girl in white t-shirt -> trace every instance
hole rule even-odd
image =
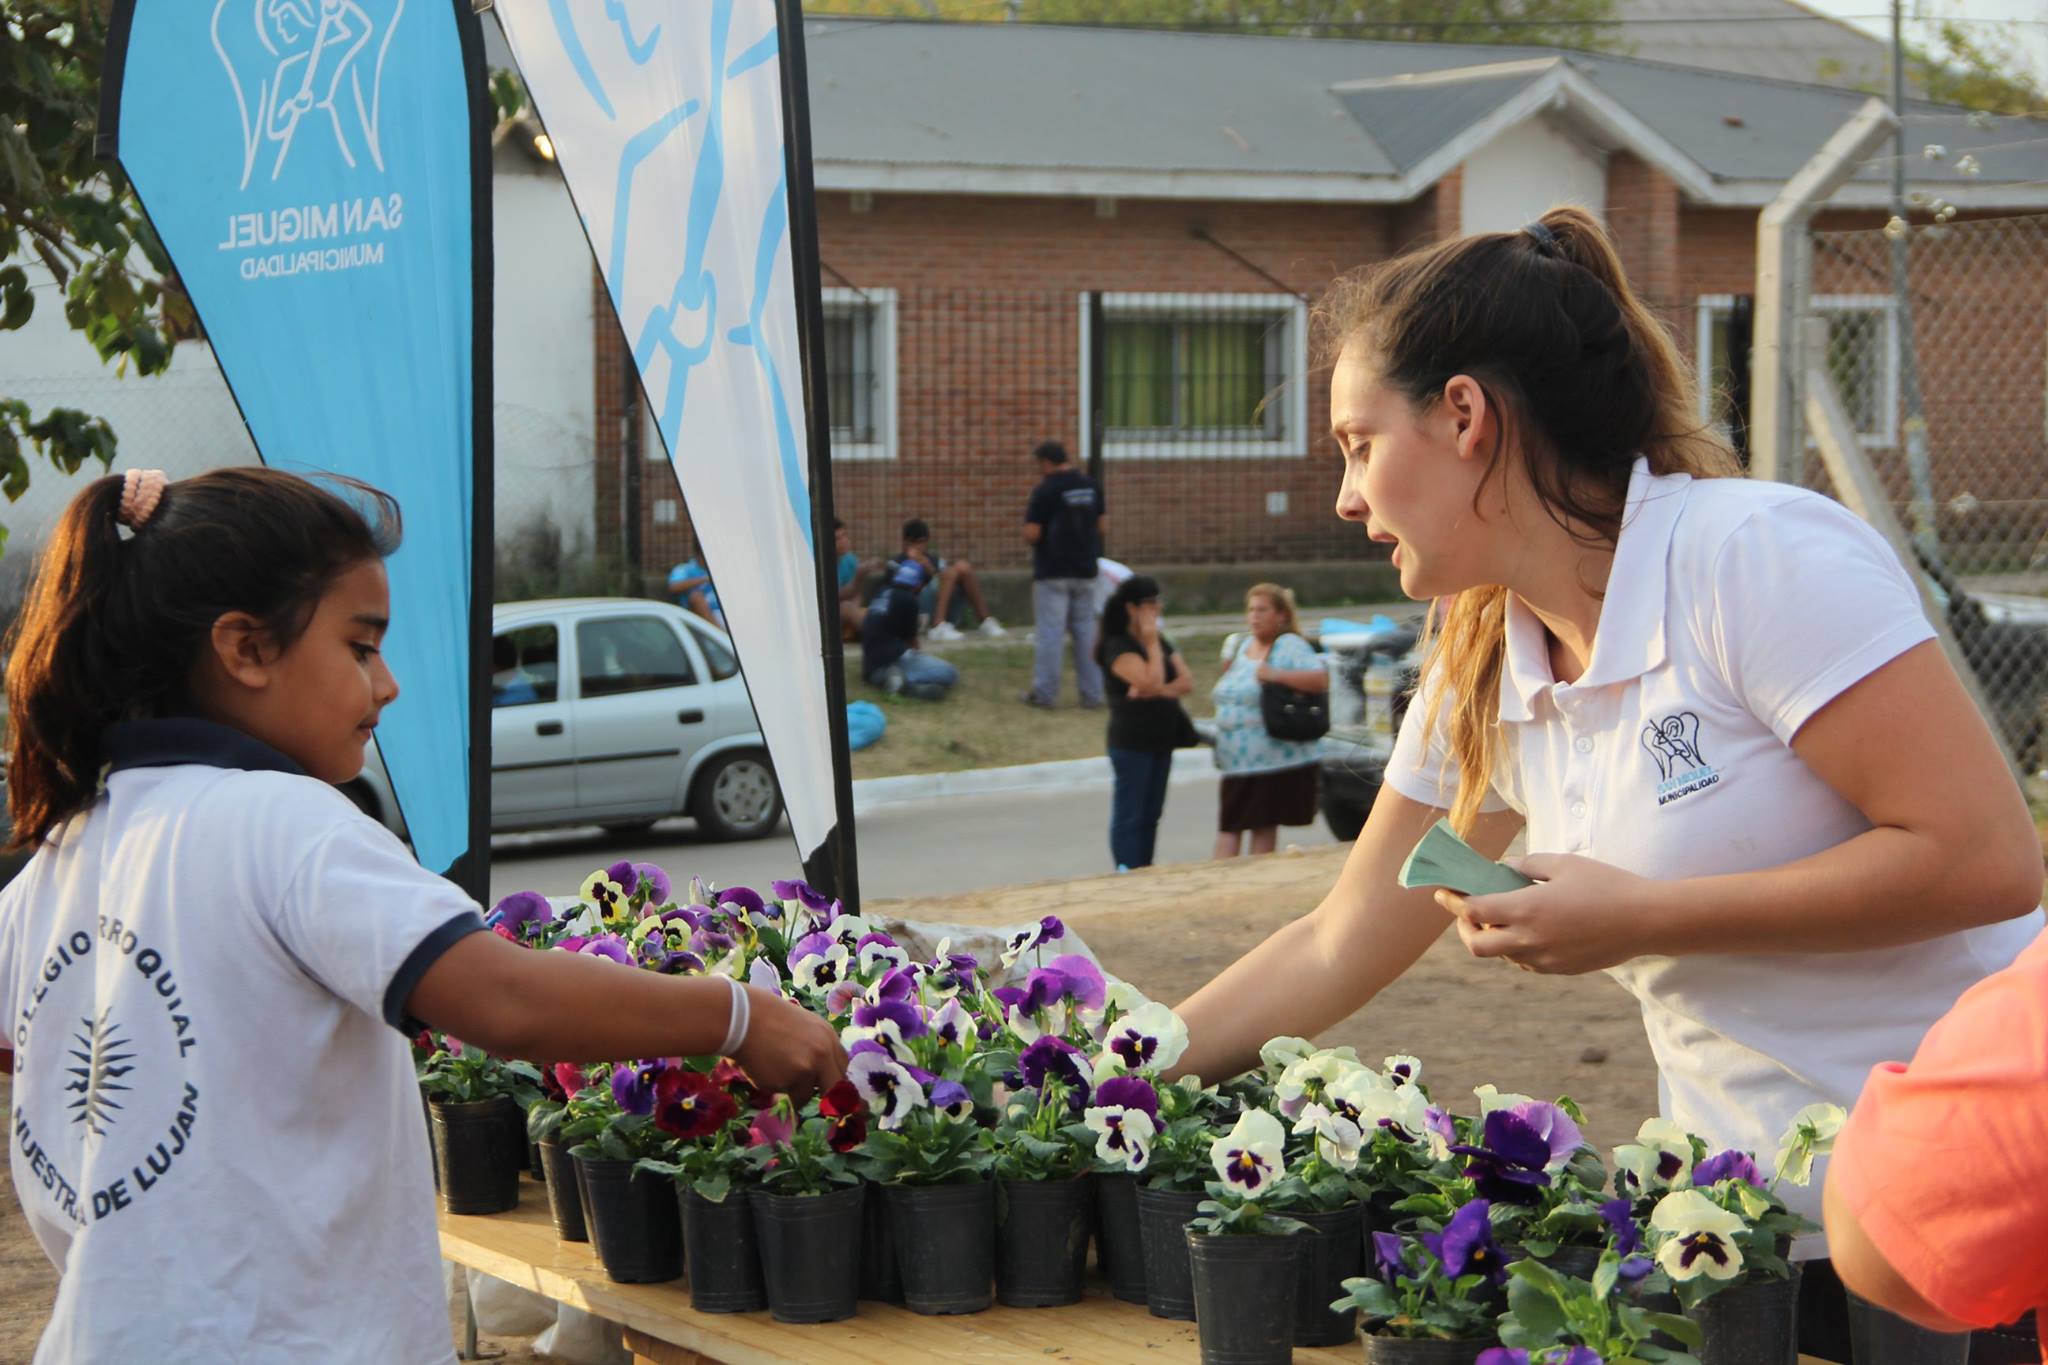
[[[37,1362],[347,1360],[421,1364],[454,1360],[442,1294],[429,1163],[406,1034],[430,1026],[507,1057],[571,1061],[721,1053],[735,1056],[765,1088],[807,1092],[844,1071],[831,1027],[771,993],[719,979],[662,977],[575,954],[536,953],[483,930],[477,906],[329,785],[355,776],[380,713],[399,693],[379,648],[392,610],[382,561],[398,545],[398,508],[388,496],[343,480],[333,490],[277,470],[224,469],[170,485],[154,470],[96,480],[69,505],[43,553],[15,632],[6,677],[12,739],[8,794],[14,844],[35,854],[0,896],[0,1019],[14,1057],[11,1174],[30,1226],[62,1275]]]
[[[2010,961],[2038,931],[2043,860],[2028,811],[1995,740],[1931,636],[1913,583],[1882,539],[1829,499],[1781,485],[1746,482],[1729,450],[1701,426],[1685,360],[1629,287],[1606,232],[1583,210],[1558,208],[1523,230],[1458,238],[1344,278],[1317,310],[1344,473],[1337,511],[1392,550],[1404,594],[1435,603],[1421,699],[1409,710],[1381,792],[1337,884],[1314,912],[1271,937],[1181,1006],[1192,1039],[1181,1069],[1217,1077],[1254,1065],[1263,1039],[1327,1030],[1400,975],[1452,923],[1472,953],[1543,973],[1609,972],[1638,998],[1657,1062],[1664,1113],[1717,1146],[1768,1151],[1794,1112],[1820,1099],[1850,1106],[1873,1064],[1906,1057],[1963,990]],[[1496,858],[1526,829],[1534,888],[1473,899],[1398,887],[1396,872],[1421,835],[1445,814],[1481,852]],[[1841,1293],[1823,1263],[1806,1277],[1805,1350],[1843,1360]]]

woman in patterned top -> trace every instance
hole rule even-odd
[[[1214,858],[1273,852],[1279,826],[1313,824],[1317,802],[1317,742],[1274,740],[1266,731],[1260,705],[1262,685],[1273,681],[1304,692],[1326,692],[1329,678],[1316,651],[1299,632],[1295,601],[1291,589],[1263,582],[1250,589],[1246,599],[1247,632],[1231,654],[1225,671],[1212,690],[1216,711],[1216,765],[1223,774]],[[1249,834],[1249,850],[1243,850],[1244,835]]]

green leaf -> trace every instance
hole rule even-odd
[[[1645,1310],[1641,1316],[1649,1328],[1695,1349],[1703,1347],[1703,1334],[1699,1324],[1684,1316]]]

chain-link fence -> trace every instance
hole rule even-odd
[[[1813,239],[1810,315],[1825,325],[1825,366],[1854,430],[1855,442],[1914,545],[1967,664],[2016,754],[2030,771],[2043,767],[2042,701],[2048,694],[2048,215],[1881,230],[1817,233]],[[1810,433],[1793,466],[1802,483],[1834,492]]]

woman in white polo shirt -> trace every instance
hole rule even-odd
[[[1219,1077],[1255,1064],[1258,1045],[1275,1034],[1314,1035],[1348,1016],[1404,971],[1442,932],[1449,909],[1470,952],[1546,973],[1606,970],[1638,998],[1658,1066],[1664,1114],[1719,1146],[1768,1151],[1794,1112],[1818,1100],[1850,1105],[1874,1063],[1911,1056],[1922,1033],[1975,981],[2007,964],[2039,929],[2042,856],[2026,807],[1993,738],[1931,636],[1913,584],[1883,540],[1834,502],[1791,487],[1742,480],[1731,452],[1700,428],[1684,358],[1628,286],[1606,232],[1584,211],[1558,208],[1524,230],[1457,239],[1344,278],[1318,310],[1323,355],[1334,355],[1331,418],[1346,467],[1337,512],[1392,550],[1405,595],[1437,604],[1421,696],[1406,717],[1381,793],[1336,885],[1314,912],[1272,936],[1181,1006],[1192,1039],[1180,1070]],[[1396,871],[1419,837],[1445,813],[1479,850],[1496,858],[1526,829],[1534,888],[1468,900],[1397,886]],[[1833,1276],[1816,1265],[1807,1348],[1845,1353]]]

